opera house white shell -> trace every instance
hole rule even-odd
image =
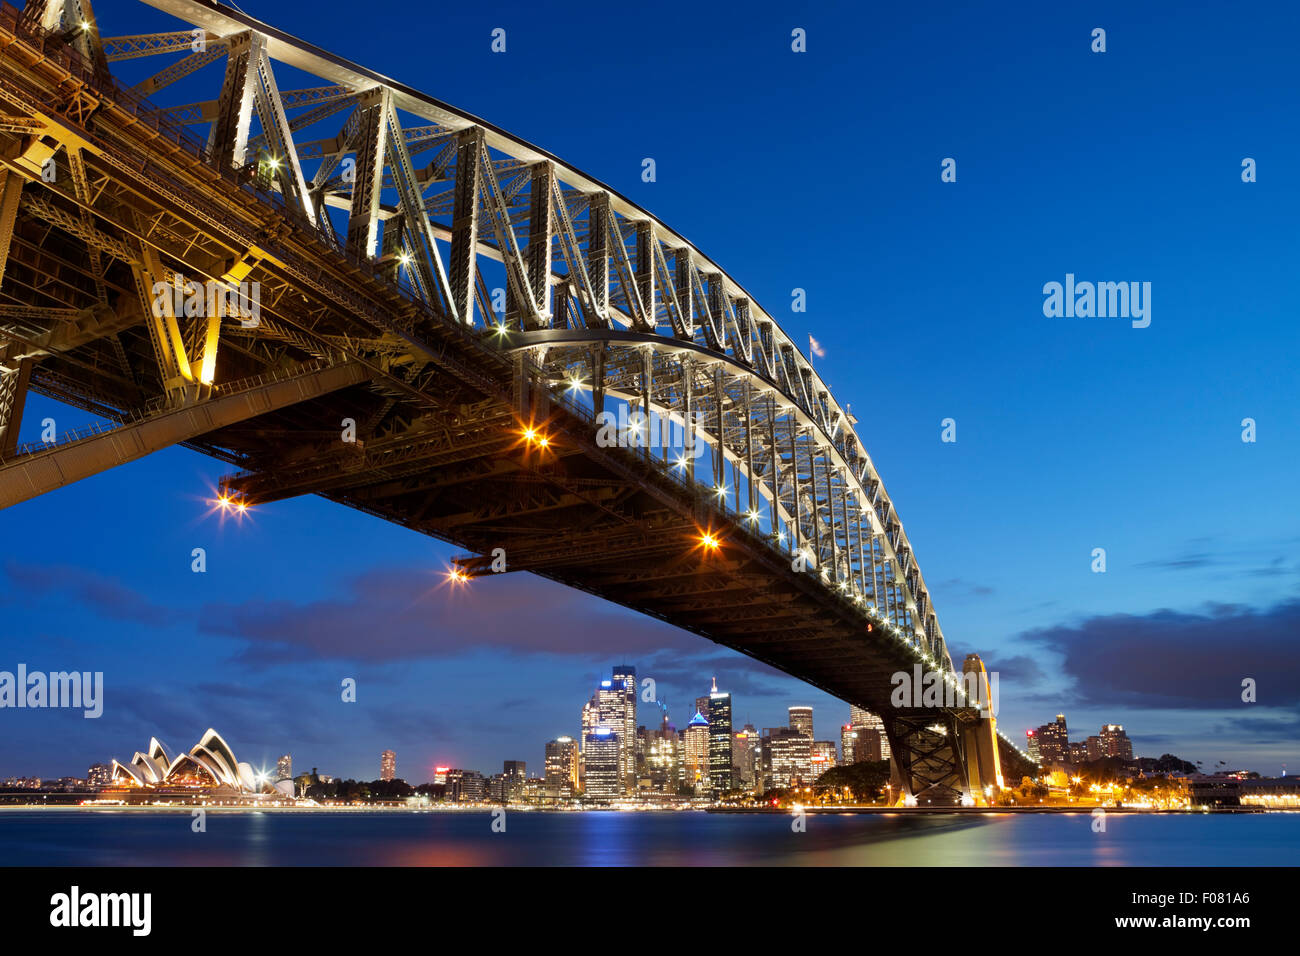
[[[114,758],[112,765],[113,782],[143,787],[171,787],[176,786],[225,787],[241,793],[258,793],[262,788],[251,765],[237,760],[230,747],[214,729],[209,728],[194,747],[173,757],[167,747],[155,737],[151,738],[147,752],[136,752],[131,761],[125,765]],[[292,786],[290,782],[288,795],[292,795]]]

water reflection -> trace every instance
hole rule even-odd
[[[1300,813],[1239,816],[1179,815],[1108,815],[1104,832],[1095,831],[1091,814],[908,815],[904,814],[807,815],[805,832],[794,832],[789,815],[625,812],[549,813],[508,811],[505,832],[493,832],[491,813],[207,812],[205,833],[192,832],[189,812],[50,810],[0,810],[0,861],[7,865],[188,865],[531,866],[762,865],[815,866],[1046,865],[1291,865],[1300,841]]]

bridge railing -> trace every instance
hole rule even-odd
[[[716,515],[725,522],[728,535],[740,535],[756,548],[767,550],[788,563],[794,556],[793,546],[788,535],[783,549],[776,534],[765,534],[746,526],[745,515],[736,507],[731,507],[725,502],[719,503],[712,489],[703,481],[670,467],[667,462],[649,455],[636,457],[639,462],[651,462],[658,477],[678,486],[694,502],[696,512]],[[913,657],[942,667],[942,662],[929,658],[926,647],[906,630],[889,621],[883,612],[845,595],[818,576],[817,581],[828,595],[858,616],[871,632],[886,635]],[[571,398],[562,391],[547,389],[548,400],[596,430],[597,422],[594,410]],[[626,449],[612,448],[608,452],[634,454]],[[948,677],[951,684],[953,676],[950,672]],[[958,694],[964,697],[964,692],[958,690]]]
[[[7,458],[0,457],[0,467],[43,452],[62,449],[79,442],[94,438],[171,414],[188,410],[201,405],[201,394],[206,393],[227,397],[328,368],[332,364],[314,358],[291,368],[279,368],[217,386],[194,386],[195,399],[177,401],[174,396],[159,397],[137,407],[114,421],[98,421],[62,432],[53,442],[25,442],[17,446],[15,452]]]

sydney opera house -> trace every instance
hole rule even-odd
[[[295,795],[291,780],[273,782],[264,774],[258,774],[248,763],[238,761],[226,741],[213,729],[208,729],[193,748],[174,756],[167,746],[155,737],[150,740],[147,752],[137,752],[128,764],[113,759],[111,770],[113,787],[139,791],[148,795],[235,797],[255,797],[262,794],[290,799]]]

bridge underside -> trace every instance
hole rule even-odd
[[[592,217],[564,255],[553,251],[550,217],[570,214],[549,164],[486,163],[482,129],[440,129],[442,151],[429,176],[451,182],[446,234],[411,227],[424,202],[403,186],[410,158],[391,146],[389,172],[357,136],[403,135],[386,94],[360,99],[349,142],[376,175],[368,201],[358,179],[345,238],[321,210],[340,200],[327,176],[313,193],[293,162],[275,172],[233,159],[220,133],[256,100],[265,111],[262,139],[279,137],[292,155],[292,137],[264,58],[260,100],[238,84],[257,80],[258,35],[218,37],[230,62],[220,100],[197,109],[214,123],[207,145],[112,78],[96,31],[42,29],[41,8],[90,19],[87,0],[50,0],[26,20],[9,6],[0,12],[0,509],[171,445],[181,443],[232,465],[223,493],[250,506],[313,493],[466,549],[464,576],[490,573],[499,548],[508,572],[531,571],[699,634],[881,715],[900,768],[899,785],[920,803],[953,804],[972,789],[962,742],[975,715],[969,707],[893,708],[891,676],[922,661],[952,669],[911,550],[875,471],[826,394],[789,397],[817,380],[804,368],[793,377],[733,344],[729,351],[680,323],[708,306],[769,345],[779,331],[750,321],[752,305],[715,273],[702,280],[688,247],[671,250],[683,288],[655,290],[671,273],[650,229]],[[703,416],[717,493],[643,449],[600,442],[595,416],[607,402]],[[88,411],[110,423],[105,429],[19,446],[24,395],[31,390]],[[230,304],[158,302],[158,286],[227,288],[257,282],[261,309],[251,322]],[[495,247],[478,235],[475,220],[490,213],[485,177],[526,169],[529,187],[500,219]],[[512,262],[503,335],[472,326],[472,314],[490,315],[488,289],[473,262],[484,255]],[[608,283],[603,305],[590,294],[593,262],[614,277],[622,255],[624,331],[618,332]],[[591,405],[573,401],[556,380],[589,360]],[[668,358],[644,342],[668,314],[680,325]],[[529,274],[555,303],[530,318]],[[508,239],[511,220],[531,230],[521,250]],[[450,267],[444,274],[434,239],[450,241]],[[155,42],[148,37],[118,44],[119,52]],[[387,208],[379,199],[395,186],[401,200]],[[582,201],[593,210],[610,200],[594,195]],[[593,327],[575,332],[579,312]],[[790,558],[806,555],[813,573]]]

